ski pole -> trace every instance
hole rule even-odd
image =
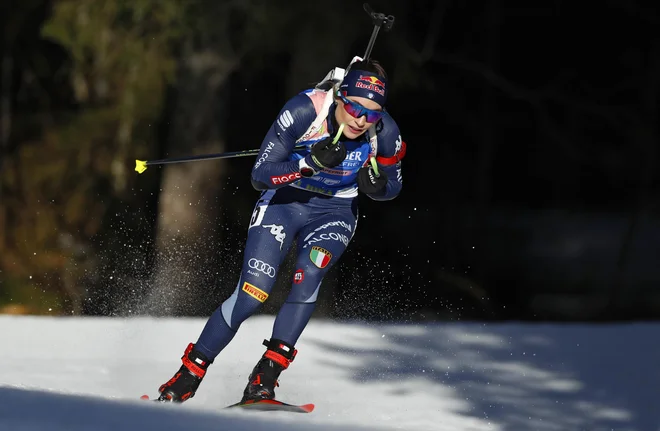
[[[374,27],[363,58],[363,61],[367,61],[369,58],[379,32],[381,27],[383,27],[384,31],[390,31],[393,25],[395,18],[393,15],[386,15],[382,13],[374,12],[368,3],[364,3],[363,6],[366,13],[371,17]],[[378,167],[375,155],[370,156],[370,163],[376,177],[380,177],[380,173]]]
[[[189,156],[178,158],[174,158],[155,160],[143,161],[145,160],[136,160],[135,172],[142,173],[147,169],[148,166],[170,164],[196,161],[231,158],[250,156],[255,156],[259,153],[260,149],[251,149],[249,150],[211,154],[195,156]],[[294,147],[294,151],[300,150],[305,148],[304,144]]]
[[[196,156],[146,161],[140,160],[136,160],[135,172],[144,173],[148,166],[168,164],[196,161],[250,156],[258,155],[259,150],[257,149]],[[392,28],[395,18],[393,15],[386,15],[382,13],[377,13],[366,3],[363,4],[364,9],[371,18],[374,24],[374,28],[365,53],[364,60],[368,59],[370,55],[381,26],[386,32]],[[371,163],[376,174],[379,175],[375,157],[372,156]],[[306,146],[296,146],[293,151],[304,149]],[[338,139],[340,132],[334,140]]]

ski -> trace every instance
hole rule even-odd
[[[161,403],[165,403],[180,404],[177,402],[173,402],[169,400],[165,399],[156,398],[152,398],[148,395],[145,394],[140,397],[141,400],[152,401]]]
[[[240,408],[248,410],[261,411],[283,411],[299,413],[310,413],[314,410],[315,406],[314,404],[295,405],[286,403],[276,400],[250,400],[243,403],[240,402],[235,404],[230,405],[224,408]]]
[[[148,395],[145,394],[140,397],[141,400],[151,401],[160,402],[166,402],[161,400],[160,400],[157,398],[152,398]]]
[[[226,408],[239,408],[256,411],[282,411],[298,413],[310,413],[314,410],[315,406],[314,404],[295,405],[286,403],[276,400],[248,400],[250,401],[236,403],[225,407]],[[152,398],[145,394],[140,397],[141,400],[160,402],[167,402],[157,399],[159,398]]]

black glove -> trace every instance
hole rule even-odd
[[[343,142],[338,142],[332,145],[332,137],[327,138],[312,145],[311,154],[306,157],[307,164],[320,170],[324,168],[333,168],[341,164],[345,160],[347,152]]]
[[[370,166],[361,168],[358,172],[358,177],[357,179],[359,191],[366,194],[376,194],[382,192],[386,186],[388,181],[387,175],[384,171],[380,171],[380,176],[376,177],[372,167]]]

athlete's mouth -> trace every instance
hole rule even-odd
[[[363,130],[349,125],[349,127],[348,125],[350,131],[355,134],[359,134],[363,132]]]

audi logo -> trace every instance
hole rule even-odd
[[[254,269],[263,273],[267,275],[274,279],[276,272],[275,268],[268,264],[262,261],[255,258],[251,258],[248,262],[249,268]]]

